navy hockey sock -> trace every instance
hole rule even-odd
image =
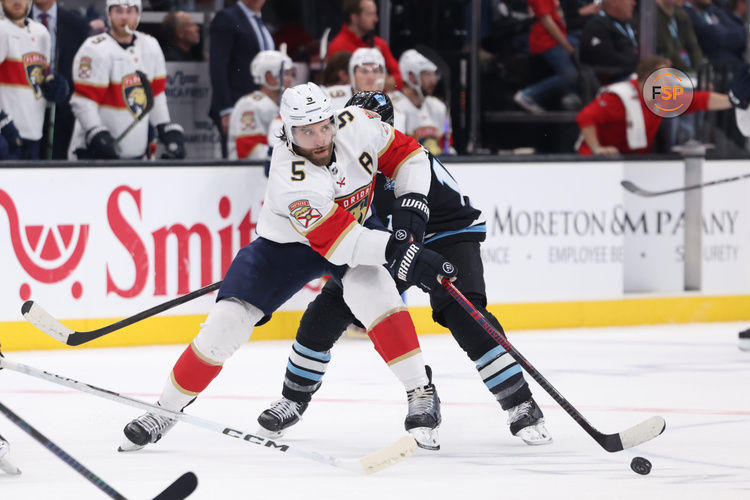
[[[313,393],[317,391],[322,383],[322,379],[331,358],[330,351],[321,352],[310,349],[295,341],[292,347],[292,351],[287,366],[282,395],[286,398],[299,403],[310,403]]]
[[[502,346],[498,345],[486,353],[480,358],[475,361],[476,367],[486,386],[499,402],[505,411],[531,398],[531,392],[523,376],[521,368],[518,364],[505,350]]]

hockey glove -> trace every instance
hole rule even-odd
[[[422,243],[414,241],[412,236],[404,228],[395,231],[388,243],[386,249],[387,266],[394,278],[419,287],[428,293],[434,288],[439,286],[441,278],[445,277],[453,281],[457,274],[457,269],[439,254],[426,248]]]
[[[748,109],[748,105],[750,104],[750,65],[746,64],[742,64],[736,71],[728,96],[733,107],[744,110]]]
[[[115,142],[109,131],[104,126],[99,126],[88,131],[86,135],[87,139],[87,145],[88,155],[93,159],[103,159],[108,160],[120,158],[116,150]]]
[[[65,78],[59,75],[50,74],[46,77],[42,88],[44,97],[47,101],[59,104],[66,102],[69,94],[69,85]]]
[[[427,222],[430,214],[426,196],[416,193],[409,193],[395,199],[393,207],[392,218],[392,226],[395,232],[399,229],[405,229],[419,242],[423,241]]]
[[[177,123],[170,122],[158,125],[157,126],[157,133],[160,140],[165,146],[166,152],[162,154],[162,159],[184,159],[186,155],[184,136],[184,129]]]
[[[4,111],[0,111],[0,132],[7,143],[8,149],[8,159],[15,159],[19,157],[22,140],[18,131],[11,117],[7,115]]]

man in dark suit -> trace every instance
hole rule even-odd
[[[51,43],[51,56],[50,73],[61,74],[68,82],[69,88],[73,90],[72,71],[73,59],[78,49],[87,38],[89,31],[89,27],[85,19],[76,13],[59,7],[55,0],[34,0],[30,17],[46,26],[50,33]],[[74,118],[69,103],[65,102],[48,109],[45,115],[45,122],[41,147],[43,159],[50,158],[49,150],[50,129],[53,133],[52,159],[67,159],[67,151],[71,139],[74,122]]]
[[[223,157],[227,159],[228,153],[226,144],[230,115],[235,102],[241,97],[257,89],[250,74],[250,64],[255,55],[262,50],[274,50],[274,43],[270,33],[261,19],[261,9],[266,0],[240,0],[236,4],[217,13],[210,25],[210,74],[212,89],[210,116],[221,135]]]

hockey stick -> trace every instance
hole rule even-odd
[[[110,497],[119,500],[127,499],[107,483],[62,449],[26,421],[0,402],[0,410],[5,416],[47,449],[67,464]],[[166,500],[167,499],[174,500],[187,498],[197,487],[197,478],[193,472],[187,472],[176,480],[154,499]]]
[[[628,191],[637,195],[645,197],[652,197],[698,189],[714,185],[737,181],[747,178],[750,178],[750,173],[741,175],[707,182],[668,190],[658,191],[652,191],[641,188],[635,185],[633,182],[625,180],[621,181],[622,187]]]
[[[220,433],[233,438],[237,438],[246,443],[278,451],[358,473],[371,474],[382,470],[411,456],[417,449],[416,441],[410,436],[405,436],[390,445],[364,457],[353,459],[344,459],[298,448],[277,442],[236,429],[199,417],[180,412],[176,412],[133,398],[72,379],[0,358],[0,368],[4,368],[107,399],[167,417],[177,419],[190,424]]]
[[[209,293],[219,288],[222,282],[220,281],[158,305],[132,316],[103,327],[94,330],[81,332],[70,329],[54,318],[38,304],[33,301],[27,301],[22,305],[21,312],[25,319],[41,331],[59,341],[71,346],[78,346],[118,330]]]
[[[505,337],[500,334],[459,290],[444,277],[441,284],[448,292],[471,316],[477,323],[501,345],[548,394],[604,449],[609,452],[617,452],[646,442],[658,436],[664,431],[666,424],[662,417],[654,416],[639,424],[616,434],[603,434],[592,426],[575,407],[552,386],[540,372],[515,349]]]
[[[146,74],[141,71],[136,71],[144,90],[146,101],[140,114],[134,118],[132,122],[115,140],[115,146],[119,145],[122,140],[128,135],[143,118],[145,118],[154,106],[154,96],[151,84]]]

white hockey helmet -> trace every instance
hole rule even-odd
[[[437,72],[437,66],[424,56],[414,49],[409,49],[402,54],[399,60],[399,68],[402,75],[403,81],[416,91],[421,94],[421,71],[432,71]],[[413,73],[416,78],[416,83],[410,82],[409,73]]]
[[[383,56],[379,49],[375,48],[358,48],[352,55],[349,61],[349,66],[348,68],[351,84],[354,85],[354,71],[357,66],[367,64],[372,64],[379,65],[385,74],[385,61]]]
[[[333,110],[331,101],[327,94],[315,83],[309,82],[286,89],[282,95],[280,105],[280,114],[283,124],[283,130],[287,140],[287,145],[291,150],[293,139],[293,127],[303,126],[329,119],[333,122]]]
[[[283,77],[282,73],[287,70],[293,69],[293,63],[290,57],[284,53],[274,50],[265,50],[258,53],[253,59],[250,66],[250,71],[254,81],[257,85],[269,87],[272,90],[279,90],[283,84]],[[265,77],[267,72],[271,72],[274,77],[279,80],[279,84],[274,87],[270,87],[267,82]]]
[[[138,10],[138,18],[136,23],[136,27],[138,26],[143,11],[142,8],[142,0],[106,0],[106,4],[107,22],[109,26],[109,12],[111,7],[120,5],[126,7],[135,6]]]

